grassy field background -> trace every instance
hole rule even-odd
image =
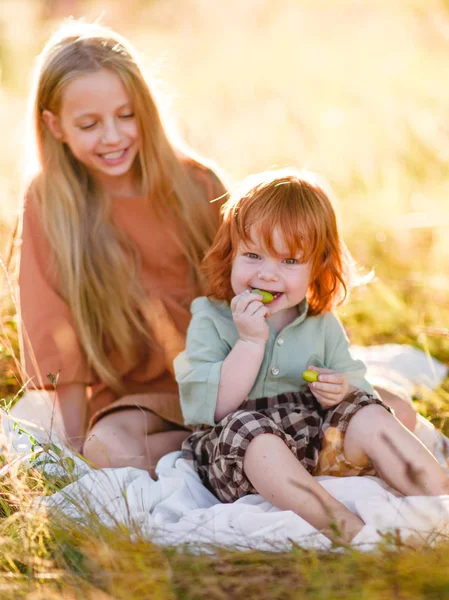
[[[3,143],[0,147],[0,248],[6,261],[27,167],[26,104],[35,57],[62,18],[71,14],[91,20],[98,18],[130,38],[140,52],[157,88],[167,118],[191,148],[218,165],[231,187],[244,175],[276,165],[294,165],[319,171],[329,179],[339,198],[338,210],[347,243],[363,269],[376,269],[375,282],[356,291],[340,313],[355,344],[395,342],[413,344],[449,364],[449,60],[449,3],[442,0],[374,0],[370,4],[361,0],[110,0],[0,0],[0,127]],[[335,598],[449,598],[449,562],[446,544],[434,549],[383,551],[378,557],[351,551],[327,556],[298,549],[286,554],[237,553],[221,552],[205,557],[163,550],[141,540],[131,542],[127,530],[107,531],[92,523],[85,530],[55,523],[28,511],[34,495],[62,483],[45,481],[37,474],[16,466],[0,473],[0,598],[9,598]],[[15,313],[7,280],[3,278],[1,306],[0,396],[10,400],[20,388],[14,358],[18,356]],[[449,386],[447,379],[436,393],[416,393],[420,411],[448,432]]]

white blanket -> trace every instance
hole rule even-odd
[[[163,545],[193,544],[203,550],[212,546],[285,550],[295,543],[308,547],[329,548],[331,543],[300,517],[290,511],[282,511],[274,507],[258,495],[247,496],[232,504],[222,504],[203,486],[195,472],[187,465],[178,452],[168,454],[159,461],[157,468],[158,479],[154,482],[147,472],[133,468],[92,470],[79,457],[73,457],[68,449],[62,447],[56,435],[51,438],[74,460],[75,481],[53,496],[40,499],[40,505],[51,508],[58,507],[66,514],[77,519],[87,519],[92,512],[106,525],[123,523],[137,534]],[[420,544],[432,543],[449,534],[449,495],[436,498],[422,497],[401,497],[380,480],[372,477],[348,478],[318,477],[321,484],[333,495],[359,516],[367,524],[352,543],[363,549],[371,549],[389,533],[399,534],[402,540]],[[446,367],[417,350],[407,346],[388,345],[369,348],[355,348],[354,352],[368,364],[369,374],[386,382],[402,383],[403,378],[410,385],[437,386],[447,373]],[[17,433],[12,425],[14,416],[24,417],[19,407],[10,415],[3,415],[3,425],[10,451],[26,453],[30,447],[28,435]],[[433,450],[437,455],[439,434],[422,419],[420,424],[428,446],[434,444]],[[51,464],[42,453],[38,458],[42,469],[49,472],[61,469],[60,465]],[[26,423],[25,428],[42,441],[43,430]],[[439,456],[440,463],[444,461],[444,456]],[[31,414],[27,421],[33,421]]]

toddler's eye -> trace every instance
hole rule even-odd
[[[249,258],[256,259],[260,258],[259,257],[259,255],[255,253],[249,252],[245,255]]]
[[[120,118],[125,119],[131,118],[134,117],[134,113],[130,113],[128,114],[120,115]]]
[[[285,263],[290,265],[297,264],[298,262],[298,260],[294,258],[289,258],[284,260]]]

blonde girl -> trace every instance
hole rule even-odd
[[[364,525],[360,518],[326,492],[313,475],[378,475],[403,494],[435,495],[449,493],[449,478],[427,449],[397,420],[365,379],[365,365],[351,357],[347,336],[333,310],[345,297],[351,284],[352,260],[338,232],[334,209],[323,187],[314,177],[291,169],[259,174],[248,179],[226,202],[223,221],[204,263],[209,277],[208,296],[194,300],[185,351],[175,359],[176,376],[180,386],[181,404],[186,424],[202,427],[183,442],[183,455],[197,470],[204,484],[224,502],[231,502],[249,493],[258,493],[281,509],[294,511],[319,530],[330,536],[332,521],[346,540],[352,540]],[[319,372],[318,381],[306,384],[301,374],[308,368]],[[273,299],[267,304],[262,303],[267,291]]]
[[[135,466],[151,470],[161,455],[180,446],[185,434],[172,367],[173,357],[183,348],[191,300],[204,289],[200,263],[218,228],[220,202],[210,203],[224,194],[223,185],[211,170],[175,145],[168,137],[149,86],[132,47],[124,38],[102,26],[73,22],[62,27],[49,41],[40,57],[32,102],[34,137],[39,166],[24,200],[19,283],[23,367],[28,388],[56,390],[57,408],[61,414],[68,442],[99,466]]]

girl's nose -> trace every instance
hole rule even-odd
[[[120,140],[120,135],[117,127],[114,121],[109,121],[111,122],[106,122],[103,131],[103,142],[109,144],[117,144]]]

